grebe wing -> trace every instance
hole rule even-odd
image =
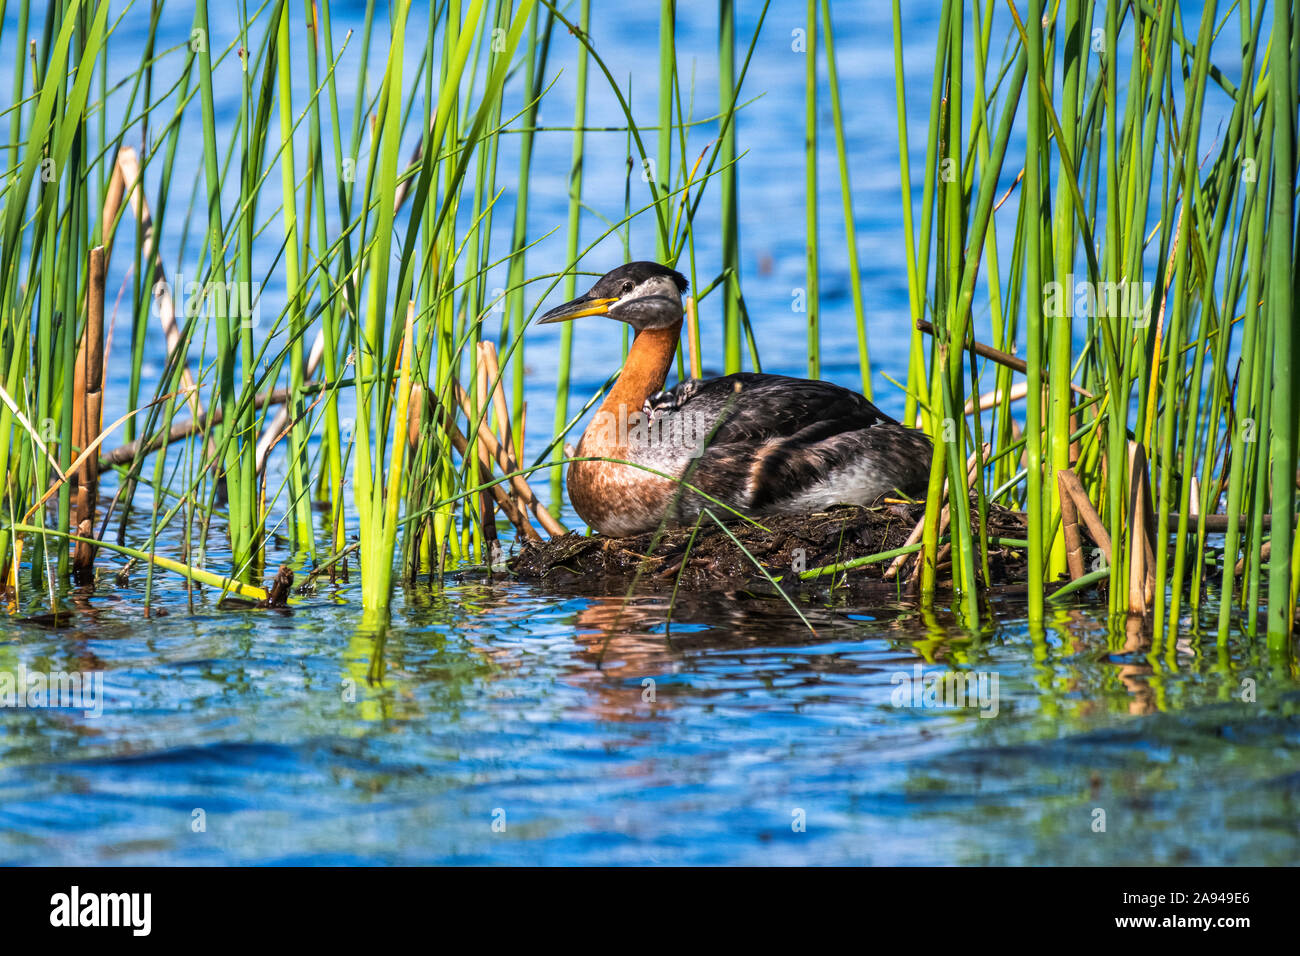
[[[924,433],[901,426],[858,393],[827,382],[756,373],[739,373],[708,380],[689,380],[647,399],[644,411],[649,415],[686,415],[695,434],[704,440],[703,451],[688,469],[686,481],[725,501],[761,512],[820,488],[821,497],[843,496],[845,503],[860,500],[862,489],[880,488],[872,497],[893,489],[918,492],[928,479],[931,445]]]
[[[881,422],[896,423],[860,394],[828,382],[761,373],[737,373],[711,379],[689,379],[646,399],[644,410],[648,415],[684,410],[711,421],[721,420],[714,439],[720,443],[749,440],[762,440],[768,437],[792,434],[811,422],[829,418],[847,418],[856,421],[859,427],[868,427]]]

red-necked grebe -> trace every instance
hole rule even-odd
[[[637,261],[620,266],[599,279],[586,294],[546,313],[540,323],[558,322],[600,314],[630,324],[636,333],[623,369],[579,443],[574,457],[627,461],[573,461],[568,468],[568,493],[579,516],[596,531],[624,537],[665,526],[693,523],[704,506],[725,521],[731,512],[707,500],[712,498],[748,515],[812,513],[837,504],[869,505],[895,490],[914,495],[924,490],[932,451],[928,437],[887,417],[862,395],[831,383],[769,374],[739,373],[706,380],[690,379],[661,392],[681,335],[687,280],[678,272],[655,262]]]

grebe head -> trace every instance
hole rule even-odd
[[[600,278],[586,294],[549,311],[539,320],[539,324],[566,321],[589,315],[600,315],[626,322],[637,330],[668,328],[681,320],[684,313],[682,296],[688,285],[686,278],[677,271],[656,262],[637,261],[622,265]]]

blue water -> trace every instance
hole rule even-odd
[[[780,599],[748,592],[666,595],[559,591],[470,574],[399,592],[391,624],[381,631],[362,624],[358,584],[322,585],[290,611],[229,610],[158,577],[148,618],[141,570],[120,587],[108,576],[120,563],[105,554],[100,586],[62,595],[71,623],[52,627],[39,594],[0,622],[0,671],[102,673],[102,715],[67,708],[0,708],[0,862],[36,864],[423,863],[665,864],[682,863],[1294,863],[1300,848],[1300,692],[1293,665],[1237,635],[1221,650],[1190,616],[1170,648],[1111,633],[1093,602],[1058,610],[1041,632],[1030,628],[1016,599],[995,600],[985,629],[973,634],[944,611],[928,617],[900,597],[810,593],[798,598],[813,634]],[[791,310],[792,293],[803,286],[803,57],[789,48],[804,5],[774,4],[753,59],[739,131],[743,283],[766,371],[804,370],[804,316]],[[903,378],[908,317],[888,4],[837,6],[835,25],[877,402],[900,412],[902,397],[879,373]],[[857,349],[831,125],[824,124],[821,164],[823,375],[857,384]],[[594,39],[648,125],[656,114],[657,17],[649,4],[595,16]],[[937,4],[905,4],[905,58],[913,168],[922,166]],[[564,132],[538,136],[530,199],[530,237],[565,224],[571,138]],[[684,82],[693,76],[697,117],[716,109],[713,7],[682,4],[678,36]],[[542,451],[553,407],[556,332],[545,327],[527,335],[528,455]],[[626,178],[624,134],[590,134],[584,198],[605,216],[621,216]],[[896,694],[920,674],[970,673],[997,680],[996,717]],[[621,335],[598,322],[581,330],[573,396],[583,401],[620,361]],[[567,125],[573,112],[572,38],[558,32],[548,70],[564,70],[542,107],[541,124]],[[196,268],[195,224],[182,247],[184,190],[175,191],[163,239],[169,265]],[[706,201],[696,235],[700,281],[717,272],[716,205]],[[196,127],[188,130],[176,178],[203,188]],[[530,275],[562,266],[563,229],[529,255]],[[502,222],[513,214],[515,152],[506,136],[500,174]],[[134,6],[119,34],[123,70],[134,69],[142,14]],[[621,240],[608,238],[582,264],[599,273],[623,258]],[[591,125],[621,122],[612,98],[593,82]],[[125,369],[110,362],[107,419],[125,409]],[[642,216],[628,238],[634,257],[654,255],[652,223]],[[173,8],[163,17],[167,46],[189,35],[189,11]],[[721,325],[707,304],[702,313],[706,356],[718,353]],[[335,37],[359,21],[361,6],[335,4]],[[754,27],[757,4],[743,3],[737,32],[743,47]],[[344,89],[358,82],[354,48],[339,66]],[[717,132],[708,124],[691,132],[692,160]],[[109,289],[125,281],[129,254],[114,257]],[[271,280],[262,311],[274,314],[284,291]],[[239,97],[222,86],[218,106],[229,114]],[[129,304],[117,312],[119,343],[127,336]],[[157,342],[145,379],[162,367]],[[593,239],[602,227],[589,215],[583,233]],[[213,23],[229,42],[235,25]]]
[[[68,710],[4,711],[0,777],[0,860],[24,863],[1200,863],[1290,863],[1296,859],[1300,694],[1285,669],[1235,645],[1219,657],[1211,641],[1182,640],[1172,655],[1126,654],[1087,610],[1062,611],[1044,636],[1034,639],[1014,606],[997,608],[997,623],[978,637],[902,606],[805,606],[815,637],[775,600],[732,593],[681,598],[668,629],[665,597],[622,599],[554,594],[506,581],[408,591],[384,640],[382,679],[366,682],[377,651],[375,636],[358,630],[356,608],[322,594],[289,613],[220,611],[209,606],[143,621],[138,585],[77,602],[83,611],[67,630],[6,624],[0,667],[105,672],[104,713],[96,719]],[[997,716],[894,704],[893,694],[919,663],[928,672],[957,668],[998,676]],[[1240,699],[1247,680],[1257,684],[1256,702]],[[1099,808],[1107,829],[1093,832]]]

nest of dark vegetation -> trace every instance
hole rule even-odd
[[[675,528],[623,538],[569,533],[546,540],[529,542],[509,562],[509,569],[521,579],[562,587],[600,583],[621,588],[633,582],[651,589],[713,590],[718,588],[761,587],[771,576],[783,587],[879,585],[892,561],[887,559],[863,564],[832,574],[803,578],[799,572],[833,567],[904,547],[924,513],[924,504],[886,504],[873,507],[844,506],[805,515],[764,517],[760,526],[736,519],[722,527],[707,517],[697,527]],[[1026,575],[1025,551],[1010,545],[989,545],[990,585],[1022,583]],[[986,533],[991,538],[1023,540],[1026,533],[1025,515],[990,503]],[[913,552],[896,575],[905,584],[919,554]],[[947,561],[941,548],[939,570],[943,580]]]

